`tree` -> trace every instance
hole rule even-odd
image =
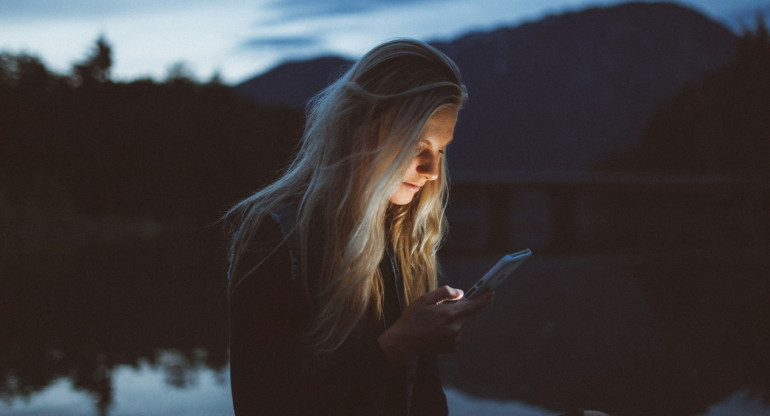
[[[16,55],[4,52],[0,54],[0,85],[9,88],[18,88],[28,91],[39,91],[51,88],[57,77],[48,70],[44,64],[38,57],[24,53]]]
[[[90,54],[81,63],[75,64],[73,68],[76,86],[87,86],[104,83],[110,81],[110,71],[113,63],[112,56],[112,49],[104,35],[100,35],[95,44]]]
[[[174,83],[178,82],[185,83],[193,83],[196,81],[195,74],[188,64],[182,61],[179,61],[174,63],[167,68],[167,72],[165,80],[168,83]]]

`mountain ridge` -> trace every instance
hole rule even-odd
[[[694,10],[673,3],[625,3],[609,7],[596,7],[549,16],[539,20],[485,32],[472,32],[451,41],[431,43],[458,63],[469,91],[469,99],[461,114],[454,143],[449,150],[449,162],[454,174],[484,171],[583,171],[594,162],[635,142],[644,123],[657,105],[679,88],[726,64],[733,56],[737,36],[723,25]],[[298,106],[326,85],[352,62],[340,58],[326,57],[309,61],[287,63],[234,87],[242,94],[263,104]]]

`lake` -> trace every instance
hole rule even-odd
[[[516,277],[499,288],[494,304],[478,316],[464,337],[456,354],[440,358],[451,414],[525,415],[544,416],[575,408],[592,408],[618,415],[758,415],[770,412],[770,250],[762,245],[724,248],[677,248],[591,252],[538,252],[516,272]],[[45,227],[3,232],[0,246],[0,415],[231,415],[228,368],[224,244],[216,228],[187,225],[171,229],[142,227],[143,232],[90,232],[86,235]],[[457,251],[441,254],[445,278],[456,287],[465,288],[497,260],[499,253],[466,255]]]

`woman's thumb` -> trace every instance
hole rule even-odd
[[[438,304],[446,300],[456,300],[462,298],[463,294],[463,290],[452,288],[446,285],[444,285],[422,296],[422,303],[426,305]]]

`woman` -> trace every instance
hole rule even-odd
[[[231,379],[236,415],[322,414],[345,415],[447,415],[447,407],[434,356],[453,351],[468,320],[492,301],[492,294],[462,301],[463,291],[444,286],[437,289],[436,253],[445,231],[444,209],[447,184],[444,152],[452,137],[458,111],[466,95],[456,66],[444,54],[421,42],[399,39],[374,48],[339,79],[311,101],[299,152],[283,177],[236,205],[226,216],[232,231],[230,277],[231,315]]]

